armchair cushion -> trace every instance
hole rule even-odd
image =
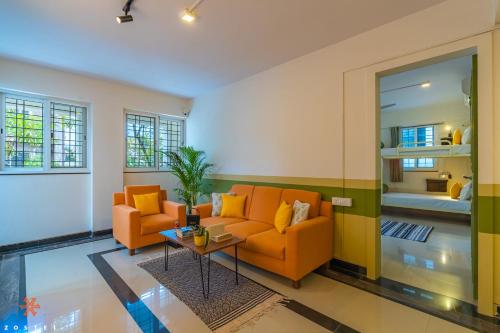
[[[166,230],[170,229],[175,228],[175,224],[177,219],[165,214],[157,214],[155,215],[144,216],[140,218],[141,230],[141,235],[145,235],[155,233]]]
[[[125,197],[125,204],[132,207],[136,208],[135,203],[133,196],[134,195],[148,194],[156,192],[160,194],[161,190],[159,185],[129,185],[131,186],[126,186],[124,187]],[[163,195],[158,195],[158,203],[161,207],[161,201],[166,200],[166,197],[164,200]]]
[[[160,208],[158,198],[158,192],[153,192],[153,193],[138,195],[134,194],[133,197],[136,208],[140,211],[141,216],[151,215],[160,213]]]

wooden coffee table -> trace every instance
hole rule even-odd
[[[236,285],[238,285],[238,260],[237,249],[238,244],[243,243],[245,240],[233,236],[232,239],[218,243],[211,241],[208,244],[206,248],[203,246],[195,246],[193,237],[185,239],[178,238],[174,229],[160,232],[161,235],[165,237],[164,250],[164,268],[166,272],[168,269],[168,241],[189,249],[194,253],[195,257],[199,257],[200,272],[203,296],[208,300],[210,288],[210,265],[211,259],[210,257],[211,253],[222,250],[229,247],[234,246],[235,256],[235,275]],[[206,292],[205,289],[205,285],[203,275],[202,255],[208,255],[208,262],[207,285]]]

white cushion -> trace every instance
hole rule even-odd
[[[212,193],[212,216],[220,216],[222,208],[222,195],[223,193]],[[235,195],[235,193],[224,193],[225,194],[231,195]]]
[[[467,200],[471,200],[472,194],[472,182],[473,181],[469,182],[462,187],[459,197],[459,200],[465,201]]]
[[[294,225],[301,222],[305,220],[307,220],[310,207],[310,203],[303,203],[297,200],[296,199],[293,205],[293,214],[292,218],[291,225]]]
[[[464,131],[462,136],[461,143],[464,144],[471,144],[472,138],[472,132],[471,127],[467,127]]]

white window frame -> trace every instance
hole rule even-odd
[[[414,142],[416,143],[418,139],[418,128],[422,128],[433,127],[433,140],[432,145],[436,145],[436,135],[437,129],[435,125],[430,124],[430,125],[407,126],[401,128],[400,141],[403,145],[402,138],[403,134],[402,131],[403,129],[414,128]],[[433,168],[421,167],[404,167],[404,162],[405,158],[403,158],[403,172],[434,172],[438,170],[437,165],[437,159],[433,158]],[[408,158],[415,160],[415,164],[418,165],[418,158]],[[427,157],[420,157],[423,158],[429,158]]]
[[[124,153],[124,158],[123,160],[125,173],[134,173],[157,172],[169,172],[171,168],[165,167],[160,167],[159,141],[160,119],[168,119],[182,122],[183,133],[182,134],[182,142],[181,146],[184,146],[186,142],[186,118],[181,116],[176,116],[172,115],[155,113],[125,109],[123,115],[123,135],[124,145],[123,149]],[[141,167],[136,168],[127,166],[127,115],[134,115],[154,118],[155,127],[154,132],[154,146],[155,162],[154,166],[145,168]]]
[[[58,98],[54,98],[26,93],[13,92],[0,90],[0,100],[1,104],[0,109],[0,175],[44,174],[63,174],[86,173],[90,173],[89,162],[89,127],[90,105],[85,103],[77,102]],[[43,163],[42,167],[36,168],[14,167],[5,167],[5,141],[6,137],[5,108],[6,98],[16,98],[27,99],[43,103]],[[57,103],[69,104],[75,106],[84,107],[86,110],[84,120],[84,150],[83,161],[84,167],[80,168],[73,168],[69,167],[59,168],[52,168],[51,135],[51,112],[50,105],[52,102]]]

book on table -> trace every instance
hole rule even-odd
[[[176,236],[182,239],[192,237],[193,235],[193,231],[191,227],[183,227],[181,228],[177,228],[176,231]]]

